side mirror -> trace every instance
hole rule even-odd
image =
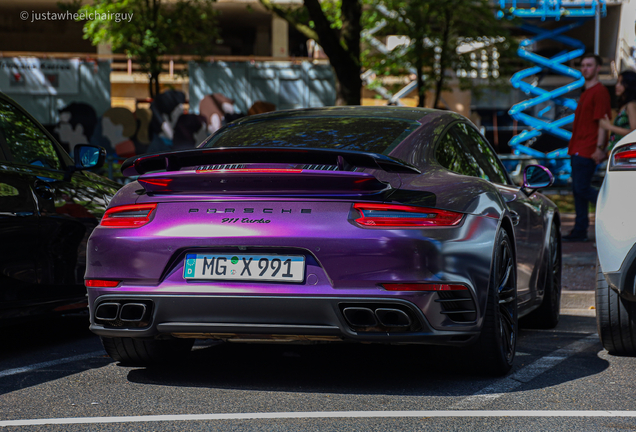
[[[97,146],[83,144],[79,144],[74,147],[73,153],[74,151],[75,171],[76,171],[94,168],[99,168],[104,165],[106,157],[106,151],[104,148]]]
[[[523,183],[523,187],[529,189],[533,191],[551,186],[554,182],[554,178],[552,174],[549,169],[543,166],[539,165],[529,165],[524,168]]]

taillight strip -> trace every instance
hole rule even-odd
[[[137,228],[149,223],[152,215],[158,203],[148,203],[146,204],[138,204],[113,207],[107,210],[100,223],[100,226],[115,228]]]
[[[387,283],[382,285],[386,290],[393,291],[449,291],[468,290],[467,286],[456,284],[445,284],[437,283],[439,284],[427,283]]]
[[[196,170],[196,174],[209,173],[256,173],[254,174],[263,173],[301,173],[304,171],[301,169],[256,169],[210,169]]]
[[[108,280],[90,279],[86,279],[85,281],[85,285],[86,287],[97,288],[111,288],[116,287],[122,282],[119,280]]]
[[[146,184],[154,186],[165,187],[169,186],[173,179],[166,179],[157,178],[153,179],[138,179],[138,182],[142,184]]]
[[[459,225],[464,215],[461,213],[451,211],[432,208],[411,206],[395,204],[355,203],[353,208],[360,213],[360,217],[354,219],[356,223],[363,227],[370,228],[411,228],[434,227],[446,227]]]
[[[636,169],[636,143],[630,143],[619,148],[615,149],[611,157],[611,160],[609,164],[609,170],[632,170]]]

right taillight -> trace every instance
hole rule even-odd
[[[359,216],[353,219],[359,226],[367,228],[393,229],[408,228],[445,227],[455,226],[459,224],[463,218],[463,214],[446,210],[431,208],[411,206],[395,204],[373,203],[355,203],[353,208],[359,212]]]
[[[622,146],[614,150],[611,157],[609,164],[609,171],[622,170],[632,170],[636,169],[636,143],[631,143]]]
[[[100,223],[100,226],[115,228],[137,228],[149,223],[153,212],[156,209],[157,203],[149,203],[147,204],[138,204],[113,207],[106,211]]]

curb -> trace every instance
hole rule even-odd
[[[564,253],[562,256],[562,262],[563,266],[596,266],[596,262],[597,256],[596,252],[581,252],[577,254],[571,253]]]
[[[576,315],[595,316],[595,291],[579,291],[566,290],[562,291],[561,304],[561,313],[568,315]]]

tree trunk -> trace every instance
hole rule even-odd
[[[148,87],[149,92],[149,96],[152,100],[153,99],[155,98],[154,89],[154,85],[152,76],[149,73],[148,79],[149,77],[148,85],[149,83],[149,89]]]
[[[161,64],[158,59],[158,53],[155,52],[154,55],[150,54],[149,62],[150,82],[150,96],[153,100],[159,93],[159,75],[161,71]],[[152,6],[148,5],[148,0],[146,0],[146,6],[150,9],[152,17],[152,29],[155,28],[158,21],[158,16],[160,8],[157,0],[152,0]]]
[[[448,55],[450,30],[452,26],[451,22],[453,13],[450,7],[446,7],[444,11],[445,20],[444,24],[444,28],[441,41],[440,66],[440,74],[436,81],[435,98],[433,108],[438,108],[438,104],[440,100],[445,78],[446,60]]]
[[[343,24],[340,32],[331,28],[331,24],[325,15],[318,0],[304,0],[304,3],[315,26],[314,30],[318,35],[320,44],[324,50],[335,72],[337,80],[337,90],[336,105],[360,105],[362,81],[360,77],[360,38],[361,26],[360,22],[362,10],[360,0],[342,0],[341,15]]]
[[[424,42],[423,38],[418,37],[415,41],[415,47],[414,51],[416,60],[415,60],[418,100],[418,107],[425,107],[426,94],[424,85],[423,74],[424,62],[423,60],[424,52],[423,46]]]
[[[155,84],[154,97],[156,97],[160,92],[160,83],[159,74],[158,72],[154,78],[154,86]]]
[[[362,30],[361,22],[362,8],[360,0],[342,0],[341,11],[342,20],[341,39],[340,46],[344,45],[345,51],[350,59],[349,65],[347,70],[337,74],[341,88],[337,97],[337,105],[340,98],[341,104],[348,105],[360,105],[362,84],[360,65],[360,34]]]
[[[424,86],[424,82],[423,77],[421,66],[419,68],[418,66],[417,76],[417,80],[418,102],[418,107],[425,107],[426,105],[426,90]]]
[[[159,72],[152,72],[152,71],[148,73],[149,81],[149,94],[151,99],[153,99],[160,93],[160,89]]]
[[[362,78],[361,80],[359,69],[352,66],[346,66],[336,58],[329,56],[330,63],[334,69],[337,78],[336,89],[336,105],[360,105],[361,98]]]

